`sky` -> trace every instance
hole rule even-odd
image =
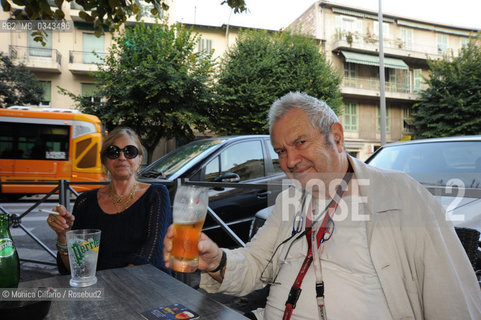
[[[186,23],[192,23],[219,26],[228,23],[232,25],[277,30],[286,27],[298,17],[316,1],[314,0],[246,0],[249,13],[234,14],[227,5],[221,5],[222,0],[173,0],[175,4],[175,21]],[[410,18],[460,27],[472,28],[481,30],[481,0],[382,0],[382,10],[384,14],[392,14]],[[379,0],[335,0],[330,3],[345,4],[360,8],[378,11]]]

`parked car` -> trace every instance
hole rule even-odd
[[[468,136],[417,140],[388,144],[380,148],[370,157],[366,160],[367,164],[380,168],[403,171],[411,176],[427,188],[443,206],[447,210],[447,214],[456,228],[464,228],[475,229],[481,232],[481,136]],[[251,226],[250,237],[252,237],[263,224],[273,208],[269,207],[259,211]],[[457,186],[451,190],[450,186]]]
[[[269,135],[244,135],[240,136],[219,137],[196,140],[176,149],[144,168],[139,175],[140,181],[165,183],[171,193],[171,202],[174,198],[175,188],[174,180],[186,178],[192,181],[252,184],[264,184],[250,188],[212,187],[209,191],[209,206],[244,242],[248,240],[249,227],[256,212],[260,209],[273,204],[276,196],[280,192],[280,188],[272,188],[268,186],[280,184],[285,175],[280,168],[278,158],[270,143]],[[225,247],[232,247],[239,246],[208,216],[204,225],[204,232],[215,241]]]

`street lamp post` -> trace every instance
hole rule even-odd
[[[384,59],[383,36],[383,25],[382,4],[382,0],[379,0],[378,20],[379,28],[379,65],[380,87],[380,125],[381,145],[386,144],[386,110],[385,87],[385,80]]]

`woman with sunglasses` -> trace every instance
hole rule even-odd
[[[169,194],[165,186],[158,184],[148,184],[137,181],[136,174],[140,167],[143,157],[143,152],[140,140],[136,133],[128,128],[116,128],[105,138],[101,151],[101,161],[110,179],[110,183],[100,188],[82,193],[77,199],[72,213],[68,212],[65,207],[58,205],[55,209],[60,215],[49,215],[47,222],[52,229],[57,233],[57,262],[60,273],[64,274],[68,273],[70,268],[68,252],[66,246],[66,231],[73,229],[100,229],[102,232],[97,266],[97,270],[150,263],[169,274],[171,272],[165,268],[162,256],[163,246],[162,240],[168,227],[172,222]]]

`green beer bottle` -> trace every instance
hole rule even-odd
[[[19,281],[20,267],[18,255],[11,236],[9,230],[9,223],[7,214],[0,213],[0,288],[17,288]]]

